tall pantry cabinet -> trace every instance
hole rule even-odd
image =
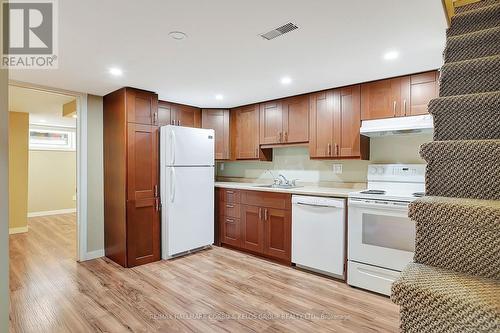
[[[159,166],[158,159],[159,153],[158,96],[154,93],[131,88],[123,88],[104,96],[104,145],[105,247],[105,255],[112,260],[125,267],[131,267],[159,260],[161,255],[160,232]]]

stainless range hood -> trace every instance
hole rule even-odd
[[[398,117],[392,118],[362,121],[360,132],[363,135],[370,137],[374,137],[392,135],[406,135],[413,134],[432,133],[433,129],[433,119],[431,115],[419,115],[421,116]]]

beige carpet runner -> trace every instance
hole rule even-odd
[[[403,333],[433,333],[442,332],[465,333],[500,332],[500,0],[484,0],[457,9],[447,33],[447,44],[440,76],[440,97],[429,102],[429,111],[434,117],[434,141],[423,145],[420,154],[427,161],[426,176],[426,197],[417,200],[410,205],[409,217],[416,223],[416,244],[414,263],[409,264],[392,287],[392,300],[400,306],[401,329]]]

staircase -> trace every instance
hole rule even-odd
[[[409,217],[416,223],[416,240],[414,261],[405,268],[400,277],[393,285],[391,299],[400,306],[401,329],[403,333],[451,332],[458,333],[500,332],[500,0],[484,0],[457,8],[447,32],[447,40],[440,80],[440,97],[429,102],[429,112],[434,116],[434,141],[423,145],[420,154],[427,161],[426,178],[426,196],[410,204]]]

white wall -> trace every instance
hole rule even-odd
[[[296,178],[306,182],[366,182],[367,165],[375,163],[426,163],[419,157],[419,148],[421,144],[432,140],[432,135],[415,135],[411,136],[391,136],[371,139],[370,146],[370,161],[348,160],[310,160],[307,147],[294,147],[274,149],[273,162],[252,161],[224,162],[224,170],[221,170],[221,163],[218,162],[217,175],[225,177],[240,177],[257,179],[270,179],[271,175],[266,170],[270,169],[275,174],[282,173],[288,178]],[[334,174],[332,170],[333,164],[342,164],[343,174]]]
[[[88,111],[87,118],[88,137],[87,142],[87,152],[88,156],[87,167],[87,180],[88,184],[87,207],[87,251],[90,252],[104,250],[104,212],[103,157],[103,98],[98,96],[88,95],[87,106]]]
[[[8,195],[8,71],[0,69],[0,332],[8,332],[9,314],[9,264],[8,215],[8,204],[9,200]],[[3,17],[2,13],[0,8],[0,17]],[[0,30],[0,36],[2,35]],[[2,42],[0,37],[0,43]]]

